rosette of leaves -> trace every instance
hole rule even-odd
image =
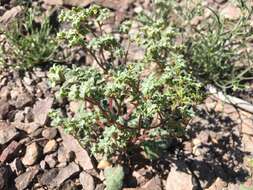
[[[73,134],[87,147],[95,154],[101,154],[107,158],[117,155],[125,154],[134,145],[155,147],[150,142],[161,141],[179,135],[184,122],[193,114],[193,106],[200,101],[203,97],[201,84],[187,71],[186,62],[181,53],[184,47],[175,43],[175,39],[178,33],[174,27],[166,24],[167,22],[165,18],[158,21],[149,18],[149,22],[140,21],[140,29],[135,39],[131,38],[131,43],[137,42],[138,45],[145,50],[144,58],[130,63],[127,58],[127,50],[122,47],[119,40],[112,34],[108,34],[100,31],[103,25],[105,15],[109,15],[108,10],[97,6],[92,6],[87,9],[75,8],[62,13],[60,17],[62,21],[72,22],[69,30],[60,33],[59,36],[67,41],[71,46],[80,45],[91,55],[94,55],[97,65],[69,68],[62,66],[55,66],[51,68],[49,75],[52,85],[59,85],[59,90],[57,96],[64,97],[70,100],[76,100],[83,101],[84,105],[82,109],[72,117],[66,117],[62,116],[56,111],[51,114],[54,125],[61,125],[68,131]],[[128,20],[119,30],[126,34],[131,26]],[[123,59],[122,64],[116,64],[116,59]],[[109,53],[109,58],[104,59],[104,52]],[[151,148],[143,148],[150,152]],[[90,34],[93,38],[89,38]]]

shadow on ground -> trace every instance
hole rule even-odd
[[[203,189],[208,187],[218,178],[227,183],[238,184],[244,183],[249,175],[244,163],[244,157],[250,153],[242,152],[242,145],[240,133],[240,125],[231,118],[221,112],[217,112],[212,109],[208,111],[204,108],[198,111],[196,119],[194,119],[187,128],[185,138],[181,141],[173,141],[171,148],[170,146],[169,154],[158,160],[152,162],[144,161],[139,158],[134,160],[130,165],[139,165],[141,168],[141,164],[136,164],[142,162],[142,166],[147,165],[152,166],[153,171],[153,175],[157,175],[154,173],[163,173],[163,178],[167,176],[171,167],[176,167],[178,171],[184,172],[190,174],[192,177],[192,181],[195,186],[195,190]],[[189,144],[193,143],[193,149],[190,151],[185,149],[185,141]],[[152,172],[148,172],[144,175],[149,178]]]

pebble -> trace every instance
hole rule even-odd
[[[46,154],[56,151],[58,147],[58,143],[53,139],[54,140],[49,140],[46,144],[43,150],[43,153]]]
[[[42,136],[47,139],[53,139],[57,136],[58,132],[57,128],[47,128],[42,131]]]
[[[41,150],[40,152],[40,148],[35,141],[34,143],[33,141],[33,143],[27,146],[25,155],[22,160],[22,163],[26,166],[30,166],[35,164],[38,160],[40,156]]]

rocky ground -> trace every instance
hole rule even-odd
[[[78,106],[78,102],[57,102],[54,97],[54,90],[49,87],[47,80],[47,69],[34,68],[32,72],[26,73],[22,77],[19,73],[12,71],[2,71],[0,77],[0,189],[7,190],[53,189],[68,190],[76,189],[93,190],[105,190],[103,169],[108,163],[100,163],[94,158],[90,156],[86,150],[81,147],[75,138],[67,134],[60,128],[51,128],[48,114],[51,108],[62,106],[66,108],[70,114],[75,112]],[[220,190],[239,190],[242,183],[249,187],[253,182],[252,174],[253,144],[253,114],[239,109],[229,104],[225,104],[218,99],[210,96],[203,105],[198,106],[199,116],[194,118],[187,127],[187,133],[184,138],[171,140],[169,153],[153,163],[142,158],[132,160],[124,166],[126,175],[124,190],[189,190],[193,189]],[[149,7],[149,1],[120,0],[120,2],[112,0],[101,0],[97,3],[110,8],[116,12],[116,20]],[[0,22],[4,23],[19,14],[19,9],[14,0],[10,1],[0,1]],[[90,4],[91,0],[72,0],[68,1],[58,0],[44,0],[39,3],[50,11],[55,10],[64,5],[69,6],[81,5],[86,6]],[[233,19],[238,17],[238,10],[225,0],[209,0],[204,2],[215,7],[228,17]],[[250,91],[240,97],[247,99],[249,102],[253,100]],[[77,62],[83,59],[79,53],[73,60]]]

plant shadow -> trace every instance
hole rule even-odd
[[[194,119],[187,127],[185,137],[174,142],[168,151],[168,154],[164,155],[159,159],[154,161],[146,161],[139,159],[135,159],[134,164],[140,167],[152,166],[152,171],[145,175],[150,175],[151,172],[153,175],[161,174],[160,177],[166,179],[172,166],[177,168],[178,171],[186,173],[190,173],[193,179],[195,187],[195,190],[203,189],[203,187],[208,187],[218,178],[227,183],[240,184],[246,181],[249,176],[248,171],[244,165],[244,157],[251,154],[243,151],[240,130],[240,125],[232,118],[222,112],[218,112],[212,109],[201,108],[197,113],[196,119]],[[192,144],[195,141],[200,144],[195,144],[192,151],[186,151],[185,142]],[[143,164],[136,164],[138,162]]]

